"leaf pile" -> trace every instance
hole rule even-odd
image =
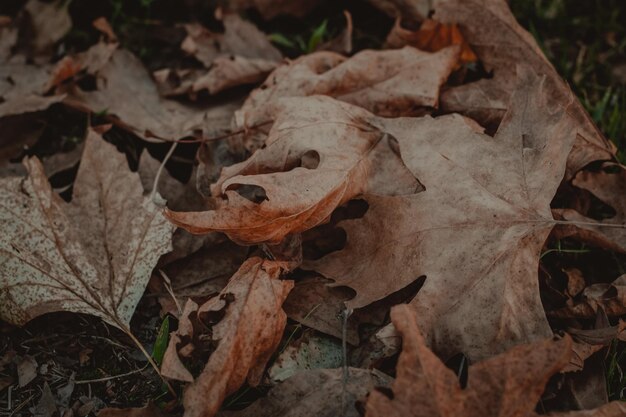
[[[370,1],[371,5],[397,20],[379,49],[348,50],[356,21],[345,11],[345,27],[337,36],[315,41],[315,50],[290,60],[264,32],[237,12],[250,9],[264,28],[280,19],[305,16],[321,2],[296,3],[273,0],[221,2],[208,26],[197,22],[158,29],[174,35],[175,64],[147,59],[151,73],[103,17],[92,22],[99,41],[85,49],[59,53],[58,46],[73,26],[67,3],[29,0],[17,16],[0,18],[0,156],[0,220],[0,319],[19,327],[44,314],[62,311],[93,315],[127,333],[167,383],[158,407],[142,397],[143,409],[103,409],[98,415],[271,416],[539,416],[623,416],[624,403],[609,402],[601,356],[626,339],[626,281],[621,261],[626,250],[626,168],[617,161],[613,144],[602,135],[528,32],[518,25],[504,0]],[[156,342],[166,353],[150,355],[130,328],[139,301],[151,301],[178,324]],[[50,145],[48,117],[59,112],[86,116],[87,126],[71,152],[36,153]],[[68,406],[74,379],[62,405],[47,385],[35,410],[88,415]],[[17,356],[0,357],[0,374]],[[449,368],[462,356],[458,376]],[[586,256],[553,256],[565,253],[591,254]],[[60,176],[68,181],[56,191]]]

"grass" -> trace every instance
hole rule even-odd
[[[617,158],[623,164],[626,160],[626,76],[618,71],[626,72],[626,2],[621,0],[510,0],[511,8],[521,24],[531,32],[546,55],[571,87],[602,132],[618,146]],[[626,376],[623,372],[626,368],[626,343],[615,340],[611,345],[606,355],[605,370],[609,398],[626,400]],[[565,250],[559,247],[548,250],[542,257],[555,251],[560,257]]]

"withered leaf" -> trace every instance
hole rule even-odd
[[[595,409],[587,410],[549,413],[547,416],[552,417],[621,417],[626,415],[626,403],[622,401],[614,401]]]
[[[622,275],[610,284],[605,284],[599,283],[590,285],[582,292],[582,296],[580,301],[549,313],[551,317],[570,318],[592,318],[596,316],[598,309],[602,309],[608,316],[620,316],[626,314],[626,275]]]
[[[84,91],[75,86],[69,93],[66,103],[79,109],[94,112],[103,112],[117,125],[134,133],[144,139],[159,138],[165,140],[175,140],[189,136],[216,136],[229,130],[231,117],[238,104],[232,101],[222,102],[215,102],[209,107],[191,106],[172,100],[164,99],[160,97],[156,86],[147,71],[139,60],[129,52],[124,50],[117,50],[103,68],[97,72],[97,89],[93,91]]]
[[[548,339],[525,345],[520,345],[500,355],[470,366],[468,370],[468,379],[465,388],[461,388],[456,375],[429,349],[419,329],[415,313],[411,308],[405,305],[399,305],[392,308],[391,316],[394,324],[402,336],[402,351],[398,362],[396,379],[391,386],[394,395],[390,398],[377,390],[371,392],[366,405],[366,417],[378,417],[439,416],[443,417],[464,416],[469,417],[496,416],[531,417],[549,378],[567,364],[572,340],[566,337],[558,341]]]
[[[127,330],[130,319],[159,256],[171,249],[172,227],[153,203],[144,200],[142,187],[138,175],[131,173],[127,166],[126,158],[94,132],[90,130],[74,187],[72,202],[68,204],[52,191],[40,162],[36,158],[26,159],[24,163],[29,173],[28,178],[5,178],[0,180],[2,206],[0,211],[3,233],[0,243],[2,254],[0,265],[0,316],[11,323],[22,324],[37,316],[54,311],[69,311],[95,315],[113,325]]]
[[[626,252],[626,167],[616,163],[604,163],[597,172],[585,170],[579,172],[572,181],[573,185],[581,189],[586,190],[608,205],[616,212],[612,216],[599,221],[589,218],[572,209],[555,209],[555,213],[564,220],[576,222],[576,225],[569,225],[559,226],[560,232],[563,236],[572,236],[584,240],[588,240],[603,247],[622,252]]]
[[[345,102],[357,105],[382,116],[414,115],[424,113],[424,107],[438,107],[439,89],[457,63],[459,50],[455,45],[435,53],[422,52],[412,47],[384,51],[365,50],[349,58],[330,52],[319,52],[303,56],[294,61],[276,69],[261,87],[252,92],[240,110],[236,112],[236,125],[240,128],[252,128],[272,121],[272,116],[280,99],[284,97],[300,97],[318,94],[331,96]],[[262,139],[251,137],[244,139],[246,148],[255,149],[261,145]]]
[[[355,405],[357,401],[364,400],[367,393],[375,387],[384,387],[390,384],[391,378],[379,371],[352,368],[348,368],[348,378],[344,388],[344,380],[343,369],[324,369],[299,372],[272,389],[267,396],[258,400],[244,410],[232,412],[222,412],[217,416],[221,417],[357,417],[361,415]]]
[[[215,415],[225,397],[234,392],[247,380],[250,385],[254,386],[260,383],[265,366],[280,342],[286,322],[286,315],[280,307],[293,286],[293,281],[279,281],[281,270],[274,262],[251,257],[240,268],[220,294],[199,307],[195,312],[197,318],[207,326],[212,328],[211,339],[217,342],[217,347],[211,355],[200,376],[186,388],[183,401],[186,417],[209,417]],[[170,341],[165,360],[174,365],[177,361],[167,356],[177,355],[176,344],[183,340],[177,335]],[[221,313],[225,314],[218,323],[212,326],[207,320],[210,316]],[[183,332],[184,339],[188,339],[191,332],[190,326],[184,325]],[[178,347],[180,351],[194,348],[188,342],[187,346]],[[188,316],[193,312],[193,308],[186,307],[184,313]],[[174,368],[173,375],[181,375],[180,369]],[[162,372],[167,376],[170,372],[165,367]]]
[[[339,223],[348,233],[345,248],[304,266],[355,290],[357,296],[346,304],[353,308],[362,307],[408,285],[418,277],[426,275],[425,283],[411,303],[420,318],[420,327],[436,352],[444,357],[462,352],[472,359],[485,358],[520,343],[525,343],[551,335],[539,294],[537,270],[541,249],[555,222],[550,211],[550,203],[563,176],[567,152],[574,139],[569,118],[561,106],[547,106],[545,79],[529,72],[520,81],[521,87],[512,98],[510,108],[494,138],[481,133],[473,121],[454,115],[432,118],[377,119],[378,126],[398,141],[402,160],[425,187],[425,191],[411,196],[364,196],[370,207],[363,218]]]
[[[28,17],[28,22],[30,31],[28,40],[32,49],[32,53],[36,59],[38,57],[45,59],[52,52],[52,48],[56,42],[60,40],[72,28],[72,22],[68,10],[68,4],[62,0],[57,0],[50,2],[46,2],[39,0],[29,0],[24,7],[24,11]]]
[[[501,119],[505,113],[509,97],[513,92],[516,82],[517,64],[522,63],[531,66],[539,73],[547,75],[546,88],[553,99],[562,103],[569,101],[570,89],[544,55],[532,36],[518,24],[505,0],[440,0],[435,5],[434,19],[443,23],[458,24],[465,38],[484,66],[487,71],[493,71],[493,78],[485,79],[452,88],[442,93],[441,100],[442,110],[453,112],[460,112],[473,118],[485,126]],[[580,169],[592,161],[613,159],[613,145],[604,138],[578,100],[573,100],[567,109],[572,116],[572,122],[577,140],[568,159],[567,174],[569,178]]]
[[[285,99],[278,108],[276,120],[264,147],[246,161],[224,168],[218,182],[212,186],[213,195],[219,198],[216,210],[200,212],[181,212],[165,211],[168,218],[176,224],[193,233],[224,232],[234,241],[247,244],[262,242],[278,243],[288,234],[301,232],[326,221],[334,209],[369,188],[374,192],[384,194],[411,194],[419,188],[419,184],[391,149],[388,136],[368,123],[369,113],[362,109],[322,96]],[[239,194],[237,189],[246,186],[260,187],[267,197],[258,204]]]

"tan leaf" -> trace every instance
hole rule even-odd
[[[67,32],[69,32],[72,26],[72,21],[68,12],[68,4],[62,0],[57,0],[50,2],[44,2],[40,0],[29,0],[23,8],[29,18],[29,24],[32,31],[32,38],[29,39],[33,54],[37,57],[38,56],[51,54],[54,44],[63,38]]]
[[[130,319],[159,256],[171,249],[171,236],[173,229],[155,205],[141,196],[143,191],[138,175],[129,172],[125,156],[91,130],[88,136],[74,187],[72,202],[68,204],[52,191],[40,162],[35,157],[24,161],[30,175],[26,178],[8,178],[0,180],[2,235],[0,242],[2,254],[0,265],[0,317],[15,324],[22,324],[39,315],[55,311],[69,311],[95,315],[116,326],[127,330]]]
[[[383,51],[365,50],[349,58],[331,52],[319,52],[306,55],[275,70],[261,87],[252,92],[242,107],[236,114],[236,125],[240,128],[251,128],[271,122],[279,100],[284,97],[300,97],[318,94],[332,96],[339,100],[356,105],[382,116],[395,116],[423,114],[425,107],[437,107],[440,87],[446,80],[457,62],[459,52],[458,47],[453,46],[434,53],[423,52],[411,47]],[[245,146],[249,149],[255,149],[261,145],[264,138],[259,139],[251,136],[245,139]]]
[[[212,328],[211,339],[217,342],[217,348],[211,355],[200,376],[186,388],[183,401],[186,417],[209,417],[215,415],[225,397],[234,392],[247,380],[250,385],[255,386],[260,382],[265,366],[280,342],[286,322],[286,315],[280,307],[293,286],[293,281],[282,281],[278,279],[281,272],[274,262],[252,257],[244,263],[218,296],[214,297],[196,309],[185,307],[185,318],[194,313],[197,319],[206,326]],[[164,360],[173,363],[177,361],[166,356],[179,354],[195,349],[189,340],[191,336],[197,338],[203,335],[194,334],[190,325],[184,325],[181,334],[174,334]],[[223,317],[217,324],[213,325],[208,321],[213,315],[224,313]],[[175,375],[181,375],[180,368],[176,365]],[[167,376],[171,374],[165,367],[162,372]],[[175,346],[182,341],[187,345]]]
[[[99,417],[164,417],[166,414],[159,409],[158,407],[151,403],[141,408],[115,409],[117,408],[105,408],[100,411],[97,415]]]
[[[161,98],[156,87],[149,74],[138,59],[128,51],[117,50],[106,65],[97,73],[97,91],[83,91],[75,87],[66,100],[67,104],[90,112],[104,112],[115,124],[136,134],[144,139],[158,138],[166,140],[175,140],[189,136],[217,136],[230,130],[230,123],[233,112],[239,105],[234,101],[215,102],[208,108],[196,107]]]
[[[598,244],[604,247],[626,253],[626,167],[620,164],[612,163],[605,163],[597,172],[584,170],[578,173],[571,183],[581,189],[588,191],[615,210],[615,216],[598,221],[587,217],[572,209],[560,209],[554,211],[564,220],[577,222],[577,225],[570,225],[558,226],[564,236],[572,236]]]
[[[12,50],[17,42],[18,38],[18,29],[11,18],[8,16],[0,15],[0,62],[3,62],[9,59]]]
[[[441,0],[436,3],[434,19],[443,23],[454,23],[459,25],[463,35],[488,71],[493,71],[493,78],[481,80],[449,89],[441,94],[441,106],[445,111],[460,112],[477,120],[483,125],[487,125],[486,120],[498,120],[505,114],[508,98],[514,90],[517,70],[516,66],[520,63],[531,66],[539,73],[547,76],[545,88],[550,91],[550,97],[559,102],[569,101],[570,89],[546,58],[532,36],[518,24],[510,10],[506,0]],[[576,130],[577,140],[568,159],[567,172],[570,177],[591,161],[613,159],[614,147],[598,130],[578,100],[573,100],[567,110],[572,116],[572,123]]]
[[[0,64],[0,118],[7,116],[16,115],[44,110],[53,104],[62,101],[64,97],[62,94],[47,96],[43,96],[47,89],[47,83],[51,76],[52,67],[48,66],[44,66],[40,67],[18,62],[8,62]]]
[[[361,109],[323,96],[285,99],[278,109],[278,115],[264,147],[246,161],[224,168],[218,182],[212,186],[212,193],[219,198],[216,210],[200,212],[165,212],[171,221],[193,233],[224,232],[234,241],[246,244],[262,242],[278,243],[288,234],[301,232],[326,221],[335,208],[371,187],[374,192],[389,194],[411,194],[419,188],[419,184],[393,152],[387,135],[371,126],[366,119],[372,115]],[[259,204],[237,193],[237,189],[246,186],[264,190],[265,197]]]
[[[512,98],[510,108],[494,138],[481,133],[475,123],[458,115],[431,118],[377,119],[374,123],[398,141],[403,161],[425,188],[424,192],[408,196],[365,196],[370,208],[363,218],[339,223],[347,232],[347,242],[345,248],[304,266],[355,290],[357,296],[346,304],[353,308],[362,307],[408,285],[425,274],[425,283],[411,303],[420,318],[421,329],[437,353],[445,357],[461,351],[473,360],[490,356],[516,344],[525,343],[552,335],[540,300],[537,270],[541,249],[555,222],[550,211],[550,203],[563,176],[567,152],[574,140],[570,120],[562,107],[550,104],[546,97],[545,78],[528,73],[520,81],[520,88]]]
[[[391,378],[379,371],[352,368],[348,368],[348,378],[344,388],[344,380],[343,369],[323,369],[300,372],[270,390],[267,396],[258,400],[244,410],[238,411],[227,411],[219,413],[218,417],[360,417],[361,415],[355,405],[357,401],[364,400],[367,393],[375,387],[389,386]]]
[[[366,417],[382,417],[437,416],[446,417],[461,416],[472,417],[493,416],[524,417],[531,416],[549,378],[567,364],[572,340],[568,337],[558,341],[544,340],[531,344],[518,346],[502,354],[469,367],[467,385],[462,389],[454,372],[446,367],[428,347],[420,332],[414,311],[406,305],[399,305],[392,308],[391,316],[394,325],[402,335],[402,352],[398,362],[396,379],[392,385],[393,397],[389,397],[378,391],[371,392],[366,407]]]

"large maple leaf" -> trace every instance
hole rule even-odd
[[[138,175],[129,171],[125,156],[91,130],[86,142],[74,189],[72,203],[66,203],[52,190],[39,160],[31,158],[24,161],[29,174],[28,178],[7,178],[0,180],[0,217],[3,233],[0,239],[0,318],[16,324],[23,324],[33,318],[49,312],[68,311],[94,315],[128,332],[128,324],[159,256],[170,250],[173,229],[153,202],[143,197],[143,189]]]
[[[458,115],[431,118],[379,119],[373,123],[398,141],[403,161],[424,186],[426,191],[410,196],[365,196],[370,208],[363,218],[339,223],[348,232],[345,248],[306,265],[335,280],[335,285],[349,286],[356,290],[356,296],[346,304],[353,308],[363,307],[404,287],[420,276],[426,275],[425,283],[411,304],[418,314],[420,326],[436,352],[445,356],[462,351],[472,359],[488,357],[513,345],[549,336],[551,332],[541,304],[537,273],[540,251],[555,222],[550,211],[550,203],[564,174],[566,159],[575,137],[575,129],[563,106],[549,100],[544,78],[527,72],[520,81],[521,88],[513,95],[508,112],[494,138],[483,133],[473,121]]]

